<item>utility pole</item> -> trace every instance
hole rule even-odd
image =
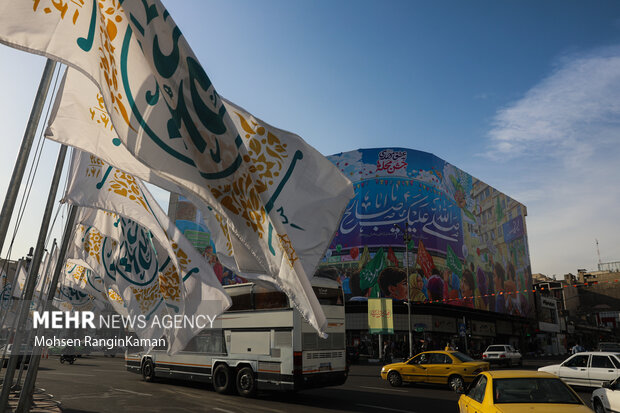
[[[413,357],[413,339],[411,321],[411,310],[410,303],[411,299],[410,288],[409,266],[408,257],[408,245],[412,238],[408,230],[409,226],[407,221],[406,223],[404,232],[396,223],[394,226],[403,232],[403,239],[405,246],[405,252],[404,263],[406,271],[407,291],[407,299],[406,303],[408,311],[408,331],[409,353],[409,358]]]

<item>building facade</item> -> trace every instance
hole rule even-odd
[[[374,297],[392,298],[394,302],[395,335],[391,338],[401,345],[408,335],[407,312],[405,302],[412,302],[411,328],[414,333],[416,345],[442,347],[448,342],[456,343],[474,353],[495,342],[510,343],[526,351],[529,346],[527,339],[535,312],[525,218],[527,211],[525,206],[467,173],[430,153],[402,148],[362,149],[327,157],[354,183],[355,195],[345,210],[339,227],[321,265],[337,273],[347,297],[347,318],[349,346],[365,342],[365,347],[371,347],[364,316],[364,300]]]

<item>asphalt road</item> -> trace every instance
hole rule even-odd
[[[457,412],[458,395],[444,387],[427,385],[405,386],[393,389],[379,377],[380,365],[353,365],[347,382],[341,386],[290,393],[271,392],[258,394],[256,398],[248,399],[237,396],[226,396],[215,393],[210,385],[176,380],[159,380],[154,383],[143,382],[141,376],[125,371],[123,358],[108,358],[91,356],[78,359],[74,365],[60,364],[57,357],[42,360],[36,387],[42,387],[62,403],[63,411],[70,413],[147,411],[152,412],[214,412],[225,413],[252,412],[264,413],[349,412],[388,413]],[[591,391],[577,391],[588,405]],[[524,368],[533,369],[545,363],[527,362]]]

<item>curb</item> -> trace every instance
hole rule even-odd
[[[62,411],[60,402],[53,399],[53,395],[45,393],[45,389],[36,388],[33,397],[33,401],[29,412],[34,413],[61,413]],[[20,392],[12,391],[9,396],[7,412],[12,412],[17,408]]]

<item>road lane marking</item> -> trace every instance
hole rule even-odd
[[[216,407],[214,407],[213,410],[215,410],[227,413],[234,413],[233,411],[220,408]]]
[[[359,386],[360,388],[371,389],[385,390],[390,391],[399,392],[403,392],[408,393],[408,391],[406,390],[394,389],[382,387],[377,387],[363,386]]]
[[[54,372],[40,371],[39,373],[47,374],[62,375],[72,376],[91,377],[96,377],[96,375],[84,374],[74,373],[70,373]]]
[[[388,408],[380,406],[371,405],[363,404],[355,404],[358,406],[368,407],[372,408],[385,410],[397,412],[410,413],[414,413],[416,412],[406,410],[402,410],[398,409]]]
[[[141,396],[152,396],[152,394],[142,393],[129,390],[125,389],[112,388],[112,390],[122,392],[129,393]]]
[[[223,399],[218,400],[219,403],[233,407],[241,409],[242,411],[246,411],[247,409],[247,404],[240,404],[233,402],[230,400],[228,400],[227,396],[223,396],[222,395]],[[280,413],[285,413],[284,411],[276,409],[273,409],[261,406],[253,405],[252,408],[254,411],[258,410],[271,411],[269,412]]]
[[[189,393],[175,389],[174,390],[170,389],[160,389],[175,394],[181,394],[185,396],[195,398],[202,399],[205,398],[201,395],[197,395]]]

